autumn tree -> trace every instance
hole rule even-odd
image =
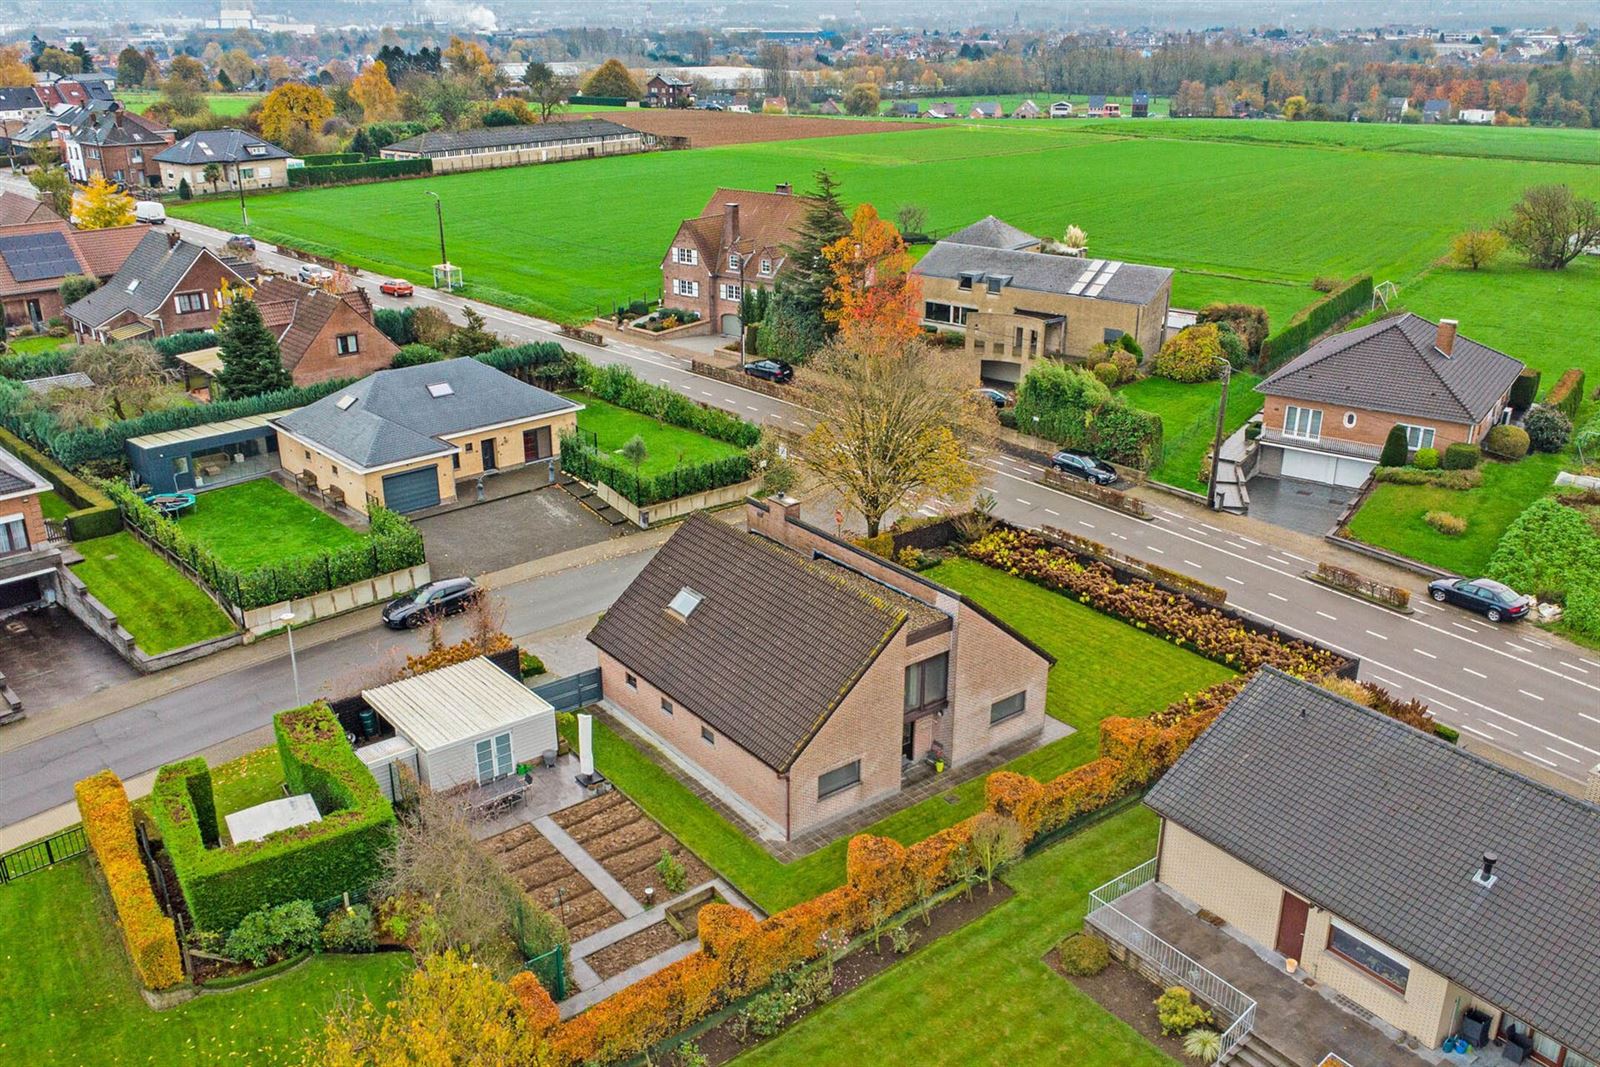
[[[529,104],[537,111],[540,122],[548,122],[566,106],[566,100],[573,90],[572,80],[557,74],[548,64],[534,60],[527,65],[523,80],[528,89]]]
[[[202,64],[192,56],[178,55],[172,59],[167,69],[168,76],[188,83],[198,91],[203,91],[209,88],[209,82]]]
[[[644,94],[642,90],[632,75],[619,59],[611,58],[589,74],[583,84],[583,95],[598,97],[607,97],[637,100]]]
[[[821,415],[802,443],[802,463],[822,482],[863,515],[869,536],[876,536],[890,510],[912,510],[933,497],[960,497],[977,486],[972,443],[994,418],[992,404],[978,402],[971,389],[971,375],[960,356],[930,348],[920,341],[884,343],[862,329],[852,338],[841,335],[812,359],[816,374],[806,376],[806,405]]]
[[[822,251],[851,231],[851,223],[842,208],[837,183],[826,169],[815,174],[816,189],[808,198],[806,209],[791,243],[784,247],[785,273],[774,292],[770,308],[761,325],[758,345],[763,355],[793,361],[803,361],[826,342],[831,328],[822,317],[829,287],[834,284],[833,272]]]
[[[400,116],[398,94],[389,78],[386,64],[380,60],[369,65],[350,85],[349,92],[352,99],[361,107],[364,121],[369,122],[393,121]]]
[[[159,354],[148,344],[132,342],[118,345],[84,344],[73,349],[69,368],[88,376],[94,384],[90,387],[55,390],[44,399],[63,427],[85,427],[103,424],[107,415],[117,420],[130,419],[147,412],[175,406],[184,400],[183,392],[165,371]]]
[[[36,59],[37,70],[41,72],[49,72],[66,76],[84,72],[81,58],[69,51],[54,47],[46,47]]]
[[[1469,230],[1458,235],[1453,239],[1451,247],[1451,260],[1458,267],[1474,270],[1480,269],[1496,259],[1505,249],[1507,242],[1505,236],[1497,230]]]
[[[34,83],[34,73],[22,56],[20,50],[14,47],[0,48],[0,87],[31,87]]]
[[[72,215],[74,196],[73,186],[64,168],[54,163],[41,163],[27,176],[37,192],[37,198],[63,219],[67,219]]]
[[[1283,115],[1286,119],[1293,120],[1303,117],[1308,106],[1307,99],[1301,95],[1292,95],[1284,100],[1282,110]]]
[[[296,139],[302,140],[320,128],[323,122],[333,115],[333,103],[327,95],[316,87],[290,82],[280,86],[267,95],[263,102],[260,114],[261,133],[266,140],[282,145]]]
[[[822,255],[834,278],[825,292],[824,318],[845,337],[859,342],[863,337],[859,331],[866,326],[868,336],[891,343],[909,341],[921,334],[921,286],[910,272],[911,260],[901,236],[892,223],[880,217],[872,204],[863,203],[856,208],[850,231],[822,249]]]
[[[1593,200],[1575,196],[1569,186],[1561,184],[1528,187],[1498,229],[1509,243],[1524,255],[1531,266],[1543,269],[1563,269],[1589,248],[1600,243],[1600,206]]]
[[[134,201],[131,195],[121,191],[103,177],[96,175],[74,199],[72,209],[74,221],[80,229],[91,230],[131,225],[135,222]]]
[[[129,44],[118,53],[115,76],[119,87],[133,88],[143,84],[149,71],[149,66],[143,54]]]
[[[236,87],[244,86],[256,77],[258,69],[256,63],[243,49],[234,48],[227,51],[218,62],[219,79],[225,75],[230,83]]]
[[[852,86],[845,94],[843,107],[847,114],[854,116],[876,115],[880,105],[880,93],[877,85],[866,83]]]
[[[443,62],[452,73],[477,79],[486,86],[494,83],[499,77],[498,68],[478,43],[452,36],[442,55]]]

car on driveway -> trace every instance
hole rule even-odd
[[[1052,458],[1051,463],[1052,468],[1063,473],[1079,477],[1102,486],[1112,485],[1117,479],[1117,473],[1110,465],[1090,455],[1066,450],[1058,451]]]
[[[300,282],[311,285],[321,285],[333,279],[333,272],[329,269],[316,264],[302,264],[297,273],[297,277]]]
[[[438,580],[427,583],[408,594],[391,601],[382,611],[383,623],[393,629],[408,629],[422,625],[434,616],[455,614],[466,609],[478,592],[475,582],[469,577]]]
[[[783,361],[767,359],[751,362],[744,365],[744,373],[750,376],[778,384],[786,384],[793,381],[794,373],[792,366]]]
[[[1489,579],[1444,578],[1429,582],[1429,595],[1435,602],[1455,604],[1483,614],[1492,622],[1516,620],[1529,615],[1535,603],[1534,598],[1516,592],[1502,583]]]
[[[1011,397],[1003,391],[990,387],[981,387],[975,391],[975,395],[991,401],[997,410],[1007,407],[1011,402]]]
[[[398,279],[391,279],[380,283],[379,288],[382,294],[398,297],[411,297],[413,293],[412,283]]]

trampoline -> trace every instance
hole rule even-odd
[[[192,493],[183,493],[161,493],[151,494],[144,497],[145,502],[158,510],[163,514],[169,516],[175,516],[196,506],[196,496]]]

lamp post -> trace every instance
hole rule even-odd
[[[296,654],[294,645],[292,624],[296,616],[290,611],[278,616],[277,621],[284,623],[288,637],[289,655],[291,666],[295,696],[295,706],[300,706],[302,702]]]
[[[1215,511],[1222,510],[1217,494],[1218,478],[1218,468],[1221,461],[1220,452],[1223,443],[1227,402],[1231,372],[1231,365],[1224,357],[1221,361],[1221,387],[1208,485],[1208,509]]]
[[[446,291],[451,291],[453,287],[448,268],[449,259],[446,252],[444,224],[442,214],[442,200],[434,191],[425,191],[427,195],[435,200],[438,226],[441,265],[446,267]]]
[[[240,164],[235,163],[235,181],[239,196],[242,220],[242,232],[247,232],[250,226],[246,207],[242,176]]]

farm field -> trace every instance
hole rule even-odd
[[[208,93],[203,95],[207,104],[216,115],[236,117],[244,115],[252,105],[263,98],[265,94],[249,93]],[[160,99],[160,93],[148,90],[118,90],[117,97],[131,110],[141,114]]]
[[[1218,298],[1263,302],[1277,324],[1315,297],[1308,284],[1318,275],[1347,276],[1363,271],[1406,288],[1443,255],[1454,232],[1492,222],[1531,184],[1563,181],[1585,196],[1600,195],[1600,167],[1397,151],[1353,151],[1295,144],[1261,145],[1108,133],[1109,124],[1044,122],[958,123],[944,127],[598,159],[582,163],[479,172],[404,182],[253,196],[254,235],[334,256],[359,267],[424,282],[437,253],[430,189],[441,195],[454,258],[464,268],[468,294],[551,318],[573,322],[659,285],[659,261],[680,219],[697,214],[720,183],[760,189],[791,180],[803,191],[819,166],[833,170],[847,202],[871,201],[885,214],[910,201],[927,209],[930,229],[947,231],[991,212],[1035,233],[1057,234],[1070,222],[1088,231],[1092,255],[1177,267],[1173,303],[1190,308]],[[1505,305],[1493,278],[1460,278],[1451,310],[1471,335],[1470,323]],[[229,227],[237,208],[221,201],[173,205],[174,214]],[[1560,276],[1539,274],[1528,279],[1532,301]],[[1118,123],[1119,129],[1180,128],[1186,122]],[[1539,133],[1451,127],[1445,135]],[[1525,339],[1510,353],[1536,358]],[[1429,190],[1427,198],[1394,195],[1399,190]]]

